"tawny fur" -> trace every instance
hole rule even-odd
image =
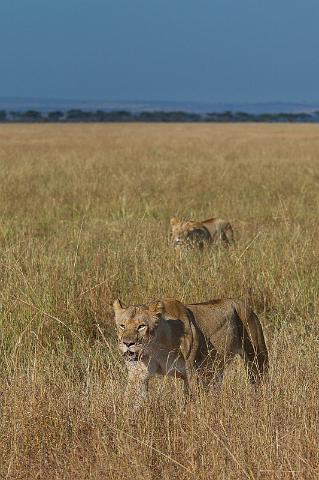
[[[173,375],[183,379],[186,392],[191,389],[195,378],[200,377],[205,386],[212,387],[221,382],[226,365],[238,354],[242,357],[245,363],[250,381],[254,384],[261,379],[268,366],[268,354],[261,324],[258,318],[251,308],[243,302],[231,299],[217,300],[194,304],[185,305],[174,299],[152,302],[146,305],[124,306],[118,299],[113,303],[118,334],[119,347],[125,358],[128,374],[127,397],[134,399],[135,406],[139,406],[146,394],[149,380],[153,375]]]
[[[183,246],[203,248],[205,243],[220,243],[227,247],[234,242],[234,236],[231,224],[227,221],[220,218],[212,218],[202,221],[181,221],[173,217],[170,221],[173,241],[176,247],[181,247]]]

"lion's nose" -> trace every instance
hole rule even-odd
[[[131,342],[123,341],[124,345],[125,345],[129,348],[131,346],[135,344],[135,342]]]

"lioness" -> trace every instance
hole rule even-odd
[[[193,248],[198,246],[201,250],[205,243],[213,242],[214,243],[220,243],[226,246],[234,242],[234,238],[232,226],[229,222],[219,218],[212,218],[202,221],[191,221],[183,222],[174,217],[170,221],[172,233],[172,236],[175,247],[180,247],[184,246]]]
[[[185,305],[174,299],[170,299],[126,307],[118,298],[113,305],[120,349],[124,357],[128,371],[127,395],[134,401],[136,407],[140,406],[146,394],[149,380],[153,375],[173,375],[183,379],[186,392],[192,387],[195,372],[197,372],[205,385],[209,387],[222,382],[225,365],[238,354],[242,357],[246,365],[249,379],[252,383],[258,382],[268,367],[268,355],[261,323],[251,308],[242,301],[227,299]]]

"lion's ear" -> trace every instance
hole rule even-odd
[[[170,222],[171,226],[174,226],[178,224],[179,222],[177,218],[175,217],[174,217],[170,219]]]
[[[124,304],[122,303],[120,299],[116,299],[113,303],[113,308],[115,315],[119,314],[120,312],[126,308]]]
[[[149,306],[149,310],[151,314],[155,316],[164,313],[165,309],[165,306],[163,302],[162,301],[158,301],[156,302],[155,302]]]

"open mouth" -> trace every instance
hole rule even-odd
[[[137,361],[139,359],[139,355],[138,352],[133,352],[128,350],[128,351],[125,352],[124,355],[125,360],[130,361]]]

